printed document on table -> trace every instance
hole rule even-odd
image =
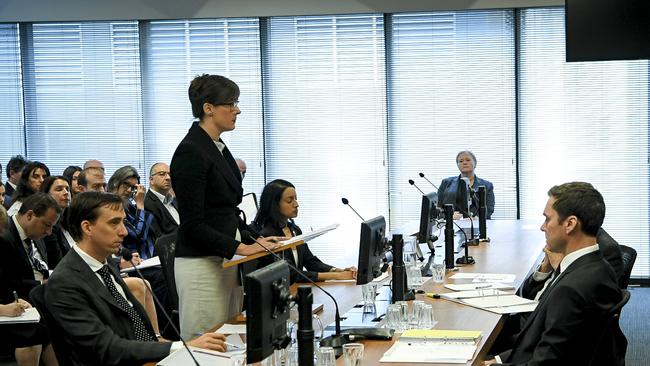
[[[440,363],[465,364],[472,358],[478,346],[473,342],[456,342],[432,341],[408,342],[397,340],[390,349],[385,352],[379,362],[406,363]]]
[[[478,289],[480,288],[485,289],[492,289],[507,290],[514,289],[513,285],[509,284],[495,283],[470,283],[466,284],[445,284],[444,287],[453,291],[468,291]]]
[[[490,296],[501,295],[505,295],[509,294],[509,292],[493,289],[480,289],[482,290],[461,291],[457,292],[447,293],[440,294],[441,297],[451,299],[463,299],[476,298]]]
[[[506,307],[530,304],[535,303],[535,300],[526,299],[513,294],[508,295],[500,295],[488,296],[473,298],[468,298],[461,300],[465,303],[472,306],[480,308],[489,308]]]
[[[189,347],[192,353],[199,365],[224,366],[231,366],[232,362],[229,354],[192,347]],[[164,366],[195,366],[196,364],[185,348],[181,348],[168,356],[158,363],[157,365]]]
[[[457,273],[449,278],[454,280],[461,279],[470,279],[474,282],[490,282],[509,283],[513,283],[516,278],[516,274],[507,274],[485,273]]]

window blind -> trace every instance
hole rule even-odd
[[[339,266],[355,265],[358,250],[360,221],[351,210],[341,203],[341,197],[349,198],[351,205],[367,220],[383,214],[388,222],[385,90],[383,16],[379,14],[359,14],[357,15],[290,17],[269,18],[264,55],[265,105],[265,147],[267,163],[267,181],[278,178],[285,179],[295,184],[301,209],[297,222],[304,230],[314,229],[337,222],[341,225],[338,229],[310,242],[311,250],[327,263]]]
[[[238,117],[235,130],[222,136],[234,156],[245,160],[249,168],[243,183],[245,192],[260,192],[264,182],[262,122],[261,73],[259,39],[259,23],[257,18],[231,18],[227,19],[205,19],[144,22],[142,26],[143,50],[143,78],[145,122],[145,158],[147,167],[158,161],[169,162],[178,144],[187,132],[193,119],[188,93],[189,82],[196,76],[204,73],[224,75],[240,86],[240,108],[242,112]]]
[[[84,22],[80,23],[51,23],[23,24],[27,46],[23,49],[25,114],[28,159],[45,162],[53,174],[60,174],[67,165],[82,165],[87,159],[98,159],[103,161],[107,171],[107,180],[118,167],[129,164],[142,171],[142,125],[138,31],[137,22]]]
[[[408,180],[413,179],[418,187],[426,192],[435,191],[434,187],[418,176],[421,171],[437,187],[443,178],[460,174],[454,160],[459,151],[470,150],[477,156],[476,175],[494,183],[496,202],[493,218],[516,218],[514,48],[513,12],[509,10],[426,12],[392,14],[390,60],[388,143],[390,162],[391,222],[395,228],[410,220],[419,220],[421,193],[409,185]]]
[[[20,41],[18,24],[0,24],[0,120],[2,124],[2,136],[0,147],[0,163],[3,167],[0,181],[6,182],[6,164],[9,160],[11,156],[18,154],[25,154],[24,149],[22,86],[20,51]]]
[[[607,211],[603,227],[621,244],[634,247],[639,252],[632,276],[648,277],[649,273],[648,260],[649,219],[648,182],[649,177],[648,160],[648,61],[626,61],[565,63],[564,8],[543,8],[523,10],[521,17],[520,138],[522,217],[539,219],[542,224],[542,213],[547,197],[547,191],[554,185],[576,180],[591,182],[604,195]]]

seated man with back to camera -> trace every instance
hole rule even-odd
[[[158,341],[146,313],[117,273],[107,263],[106,258],[120,250],[121,243],[127,233],[124,223],[125,215],[121,197],[112,194],[90,192],[77,195],[69,208],[69,221],[71,233],[77,244],[61,261],[46,286],[45,301],[62,341],[67,347],[74,365],[140,365],[146,362],[158,361],[183,346],[181,342]],[[226,349],[223,335],[216,333],[206,333],[195,339],[187,342],[189,346],[221,351]]]
[[[469,185],[474,192],[478,192],[478,186],[485,186],[486,190],[486,218],[491,219],[495,206],[494,188],[492,183],[484,179],[479,178],[475,173],[477,162],[475,155],[470,151],[466,150],[458,153],[456,157],[456,164],[460,172],[459,176],[450,177],[443,179],[438,190],[438,205],[442,208],[447,204],[452,204],[454,207],[454,219],[459,219],[463,217],[468,217],[467,206],[467,199],[463,192],[465,192],[465,180],[469,181]],[[469,209],[472,216],[478,215],[478,209],[479,205],[478,198],[478,193],[471,197],[471,204]]]

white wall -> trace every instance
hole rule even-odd
[[[409,11],[502,8],[550,6],[564,6],[564,0],[0,0],[0,22],[72,21],[93,20],[173,19],[260,16],[365,13],[391,13]]]

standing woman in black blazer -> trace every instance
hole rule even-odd
[[[245,256],[263,251],[258,244],[249,245],[242,243],[241,232],[248,228],[240,218],[237,206],[242,200],[242,178],[232,155],[220,137],[223,132],[234,130],[237,117],[241,112],[238,106],[239,88],[234,82],[222,76],[204,74],[195,78],[191,83],[188,92],[194,117],[198,118],[198,122],[194,122],[174,153],[171,164],[172,185],[177,198],[180,220],[175,258],[175,277],[179,298],[180,323],[182,336],[187,339],[229,319],[241,311],[243,294],[242,288],[238,284],[238,271],[236,267],[223,269],[224,258],[231,259],[235,254]],[[278,246],[276,237],[259,239],[262,244],[273,250]]]

